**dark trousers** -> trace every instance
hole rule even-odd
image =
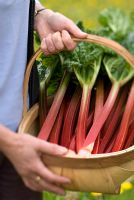
[[[5,158],[4,159],[0,166],[0,200],[42,200],[42,194],[37,192],[32,191],[26,187],[25,186],[22,181],[21,179],[15,170],[10,162]]]

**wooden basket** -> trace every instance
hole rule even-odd
[[[66,189],[76,191],[91,192],[89,191],[96,192],[116,194],[119,193],[121,183],[123,182],[134,174],[134,145],[128,149],[117,152],[112,153],[91,155],[91,158],[71,158],[54,156],[48,155],[44,155],[43,160],[44,162],[54,173],[65,176],[71,179],[71,184],[66,185],[62,186]],[[36,103],[28,112],[27,105],[28,83],[31,70],[36,58],[42,53],[40,48],[35,54],[29,63],[25,74],[24,83],[24,89],[23,93],[24,99],[24,105],[23,118],[20,124],[18,132],[21,133],[28,133],[36,136],[39,131],[39,124],[38,117],[39,107]],[[74,38],[74,41],[80,41],[91,42],[103,45],[112,49],[120,55],[134,68],[134,59],[132,55],[123,47],[117,43],[108,39],[98,36],[92,35],[88,35],[87,39],[82,40]]]

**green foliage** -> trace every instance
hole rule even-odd
[[[90,43],[81,42],[73,52],[64,52],[60,53],[61,60],[62,66],[72,72],[74,71],[76,75],[76,76],[79,81],[81,85],[90,83],[91,85],[95,83],[94,82],[96,78],[100,68],[100,65],[103,51],[102,48]]]
[[[130,26],[130,17],[123,12],[122,10],[115,8],[106,8],[108,9],[104,9],[100,14],[99,17],[99,21],[102,26],[109,28],[109,30],[119,37],[125,36],[128,31]]]
[[[77,59],[74,62],[73,68],[77,78],[79,81],[81,85],[82,85],[86,84],[91,86],[92,88],[93,86],[100,69],[101,60],[103,51],[102,50],[101,48],[97,47],[96,46],[96,45],[91,44],[83,42],[79,44],[75,51],[75,53],[78,55],[74,57]]]
[[[43,195],[44,199],[43,197],[43,200],[134,200],[134,189],[129,189],[131,190],[127,190],[122,193],[119,195],[104,195],[102,194],[98,195],[86,193],[79,193],[81,192],[77,193],[77,194],[76,198],[73,197],[73,193],[71,198],[71,196],[70,194],[69,196],[70,198],[67,197],[67,196],[63,197],[56,195],[46,192]]]
[[[44,192],[43,195],[43,200],[64,200],[64,197],[62,197],[57,195],[51,194],[53,193]]]
[[[118,56],[105,56],[104,60],[104,64],[108,75],[110,79],[113,83],[116,82],[118,82],[120,85],[121,86],[123,85],[128,81],[134,76],[134,70],[129,64],[124,61],[124,59]]]
[[[130,33],[129,31],[126,36],[122,42],[122,45],[128,49],[130,53],[131,52],[134,56],[134,27],[133,29]]]
[[[46,56],[42,54],[39,60],[38,61],[38,69],[39,73],[40,81],[43,81],[45,79],[47,82],[48,83],[56,66],[59,61],[59,59],[58,55],[47,56],[46,58]]]

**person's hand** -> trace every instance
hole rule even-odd
[[[41,47],[45,55],[53,54],[65,49],[69,50],[73,50],[76,46],[76,43],[72,40],[71,36],[82,39],[87,37],[87,34],[81,31],[74,23],[74,22],[63,15],[59,13],[55,12],[54,12],[51,10],[47,9],[39,13],[35,18],[35,29],[38,33],[40,37],[41,41]]]
[[[69,179],[55,174],[50,171],[44,164],[41,159],[42,154],[60,155],[61,156],[65,155],[67,153],[67,149],[54,144],[52,144],[36,138],[27,134],[17,134],[15,139],[12,143],[12,144],[5,147],[4,149],[4,153],[12,163],[24,182],[27,187],[35,191],[40,191],[47,190],[47,191],[56,193],[62,195],[66,194],[60,185],[61,184],[65,184],[70,182],[70,180]]]

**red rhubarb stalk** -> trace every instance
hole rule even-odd
[[[103,109],[99,115],[99,116],[94,122],[87,136],[83,146],[91,152],[92,152],[94,143],[99,133],[107,118],[112,109],[114,104],[117,97],[117,96],[119,89],[119,85],[118,83],[114,83],[112,87],[109,95],[104,105]]]
[[[104,87],[103,80],[99,79],[97,83],[96,96],[95,108],[94,121],[96,121],[100,114],[103,108],[104,100]],[[95,141],[92,153],[95,154],[99,153],[98,152],[99,147],[100,143],[100,137],[101,133],[99,133]]]
[[[126,143],[123,149],[127,149],[128,148],[133,144],[134,140],[134,128],[128,131],[128,138],[126,139]]]
[[[108,76],[112,83],[112,87],[110,91],[110,93],[105,103],[102,111],[100,116],[99,117],[93,124],[90,130],[84,143],[84,148],[85,146],[87,150],[88,148],[91,153],[93,146],[93,145],[100,131],[111,111],[115,103],[120,87],[121,87],[129,81],[134,75],[134,71],[132,67],[126,63],[125,63],[123,59],[117,56],[112,56],[114,57],[109,56],[105,56],[104,61],[104,65],[107,72]]]
[[[89,115],[88,119],[87,120],[87,130],[89,130],[93,122],[94,116],[94,112],[92,111]]]
[[[88,85],[84,85],[83,89],[81,102],[79,115],[78,119],[77,130],[76,143],[77,141],[77,151],[79,151],[82,147],[84,143],[86,137],[87,123],[88,114],[89,110],[90,100],[91,94],[91,90]]]
[[[115,143],[113,148],[112,151],[115,152],[123,149],[123,148],[126,138],[129,125],[130,118],[133,111],[132,109],[134,105],[134,81],[133,81],[130,92],[128,98],[127,102],[123,116],[120,127]]]
[[[77,87],[71,100],[67,110],[66,113],[63,126],[61,138],[61,145],[67,147],[69,147],[70,141],[72,137],[74,130],[74,128],[76,120],[77,117],[80,104],[81,94],[81,88],[79,87]]]
[[[119,98],[117,102],[115,111],[114,111],[110,124],[109,122],[109,126],[107,128],[106,132],[104,136],[101,144],[100,145],[99,149],[99,153],[103,153],[107,145],[110,141],[114,133],[121,118],[123,108],[126,98],[127,94],[126,90],[123,90],[121,94],[121,96],[119,96]]]
[[[61,107],[55,122],[52,130],[50,134],[50,137],[48,141],[52,143],[58,144],[59,143],[59,139],[62,126],[64,114],[65,106],[65,100],[63,100]]]
[[[69,149],[73,151],[76,151],[76,134],[72,137],[71,142],[69,146]]]
[[[112,152],[112,149],[114,145],[116,138],[116,133],[111,140],[107,148],[106,149],[103,153],[108,153]]]
[[[104,126],[102,128],[101,134],[101,138],[105,138],[104,137],[111,122],[113,118],[113,116],[115,112],[117,105],[117,98],[116,101],[107,119],[105,122]]]
[[[54,124],[57,116],[65,94],[69,83],[70,77],[70,73],[65,72],[63,78],[56,94],[54,100],[50,109],[47,116],[45,121],[39,133],[38,138],[45,140],[47,140],[50,134]]]
[[[87,121],[90,105],[91,91],[94,85],[98,75],[100,69],[102,57],[102,49],[96,47],[96,46],[86,43],[82,42],[84,43],[80,43],[76,49],[73,65],[74,72],[82,88],[82,95],[80,107],[80,112],[79,112],[77,128],[76,139],[76,143],[77,153],[83,146],[83,144],[86,136],[87,130]]]

